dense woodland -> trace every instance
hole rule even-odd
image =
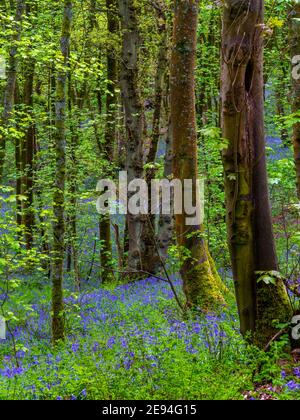
[[[300,4],[298,0],[1,0],[0,7],[0,399],[67,400],[132,400],[146,399],[202,400],[300,400]],[[100,214],[95,207],[100,193],[96,188],[99,180],[108,179],[118,182],[120,172],[127,173],[127,183],[139,179],[148,183],[148,209],[155,204],[150,189],[152,180],[191,180],[191,191],[196,198],[199,179],[204,180],[204,217],[192,226],[187,223],[188,210],[175,211],[174,187],[169,198],[171,213]],[[137,192],[130,189],[129,200]]]

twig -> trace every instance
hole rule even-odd
[[[273,343],[274,342],[283,335],[288,332],[289,328],[287,327],[285,327],[285,328],[279,331],[268,343],[264,349],[265,352],[267,352],[270,348]]]
[[[165,264],[161,256],[159,249],[158,244],[156,240],[156,236],[154,228],[150,219],[148,215],[146,217],[153,234],[153,242],[155,246],[157,254],[165,274],[168,282],[174,295],[176,301],[183,313],[185,313],[185,309],[181,302],[171,279],[168,272]]]

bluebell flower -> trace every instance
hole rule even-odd
[[[300,378],[300,367],[297,367],[293,369],[293,372],[296,377]]]
[[[0,371],[1,375],[10,379],[15,378],[13,377],[21,375],[24,373],[24,369],[21,367],[14,367],[12,368],[6,367],[4,370]]]
[[[286,384],[286,387],[291,391],[296,391],[300,390],[300,384],[298,384],[294,381],[292,380]]]
[[[107,349],[112,349],[116,342],[116,340],[115,336],[113,336],[109,338],[107,342],[107,346],[106,344]]]
[[[74,343],[73,343],[71,347],[71,349],[73,353],[77,353],[79,349],[80,346],[78,342]]]
[[[92,349],[92,350],[94,353],[98,351],[99,347],[99,343],[98,342],[94,342]]]

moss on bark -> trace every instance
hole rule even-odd
[[[174,177],[183,181],[189,179],[193,180],[192,192],[193,197],[197,197],[198,158],[195,95],[195,74],[197,46],[198,0],[185,0],[180,2],[175,2],[175,10],[173,44],[171,63],[171,122],[173,138]],[[202,311],[211,311],[225,303],[222,293],[223,286],[208,251],[207,243],[203,237],[204,228],[200,217],[195,226],[190,226],[187,221],[188,214],[176,214],[176,221],[177,243],[188,251],[189,256],[185,258],[181,270],[184,286],[184,290],[187,300],[187,306],[192,307],[198,306]]]
[[[269,343],[270,339],[278,333],[278,324],[283,324],[292,319],[292,309],[283,283],[281,280],[277,280],[276,285],[272,284],[266,284],[263,282],[259,283],[257,291],[257,313],[256,328],[254,336],[254,343],[259,347],[264,347]]]

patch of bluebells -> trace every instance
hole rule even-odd
[[[11,340],[6,344],[7,352],[0,364],[0,384],[17,377],[19,388],[28,391],[33,399],[39,399],[41,395],[52,395],[57,391],[55,398],[60,399],[67,397],[62,393],[63,383],[61,372],[65,370],[66,356],[72,355],[72,367],[65,372],[66,377],[72,374],[72,382],[80,381],[73,371],[82,364],[82,357],[89,357],[94,364],[95,371],[107,373],[109,375],[122,369],[128,371],[137,368],[140,373],[144,371],[151,375],[156,371],[162,371],[162,361],[174,347],[184,357],[191,357],[196,361],[204,351],[212,356],[216,354],[221,346],[231,345],[232,339],[222,327],[224,323],[228,324],[239,341],[238,320],[227,313],[218,316],[214,314],[202,315],[192,320],[183,320],[180,315],[173,296],[168,285],[152,278],[138,282],[122,285],[112,290],[100,289],[83,292],[80,296],[71,295],[65,299],[66,307],[71,308],[67,315],[68,335],[66,344],[60,354],[49,353],[51,338],[50,329],[51,321],[50,317],[51,311],[50,304],[39,304],[40,298],[37,294],[37,302],[32,304],[36,317],[29,317],[24,325],[17,325],[13,330],[15,339],[26,351],[18,352],[17,357],[19,367],[15,367],[16,359],[9,354]],[[81,388],[78,393],[70,392],[67,399],[85,399],[87,391]],[[30,375],[40,370],[40,375],[36,379],[36,384],[30,383]],[[182,288],[181,281],[174,279],[174,285],[180,295]],[[77,308],[75,318],[71,307]],[[43,302],[47,302],[46,296],[42,296]]]
[[[267,137],[267,145],[273,150],[268,152],[269,154],[269,158],[274,161],[282,160],[283,159],[292,158],[292,154],[290,148],[284,146],[281,139],[277,137]]]
[[[0,370],[0,374],[5,378],[11,379],[15,378],[15,377],[23,374],[24,373],[24,369],[21,367],[10,367],[6,366],[3,370]]]
[[[300,391],[300,381],[299,383],[300,375],[300,367],[298,366],[299,367],[294,367],[290,373],[284,370],[281,373],[281,377],[285,384],[284,386],[285,390],[292,392],[296,392]]]

